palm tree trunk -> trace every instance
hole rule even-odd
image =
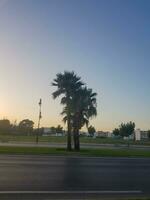
[[[67,150],[70,151],[72,150],[71,137],[71,124],[70,109],[70,102],[68,97],[67,100],[68,98],[67,102],[68,100],[67,105],[68,109],[67,118]]]
[[[73,131],[74,141],[74,147],[75,151],[79,151],[80,149],[79,133],[79,114],[77,111],[74,121],[74,127]]]
[[[76,134],[76,149],[74,150],[79,151],[80,151],[80,146],[79,133],[79,129],[77,129]]]
[[[76,148],[76,131],[74,127],[73,130],[73,134],[74,146],[74,151]]]
[[[72,150],[71,139],[71,131],[70,120],[68,117],[68,122],[67,127],[68,125],[67,136],[67,150],[70,151]]]
[[[76,126],[73,130],[74,146],[74,150],[77,151],[81,150],[80,149],[80,145],[79,136],[79,130]]]
[[[71,132],[68,124],[68,128],[67,139],[67,150],[70,151],[72,150],[71,145]]]

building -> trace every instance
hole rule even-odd
[[[107,131],[108,132],[102,131],[97,131],[96,133],[96,137],[101,137],[106,138],[110,137],[108,138],[113,137],[112,133]]]
[[[140,129],[137,129],[135,130],[133,135],[135,136],[135,140],[137,141],[141,140],[141,133]]]
[[[145,140],[149,139],[148,134],[148,132],[146,131],[141,131],[141,139]]]
[[[53,130],[52,129],[52,128],[47,127],[43,127],[43,136],[64,136],[65,134],[64,130],[63,132],[56,132]]]
[[[148,132],[146,131],[141,131],[140,129],[136,129],[134,133],[135,139],[137,141],[144,140],[148,140],[149,139],[148,134]]]
[[[55,136],[61,137],[59,136],[65,136],[65,133],[63,132],[59,132],[61,133],[56,132]]]
[[[51,128],[47,127],[43,127],[43,136],[47,136],[51,135]]]

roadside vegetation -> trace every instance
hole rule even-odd
[[[135,127],[135,123],[130,121],[131,122],[125,123],[120,123],[122,124],[118,127],[120,128],[115,128],[113,131],[113,135],[115,136],[119,136],[123,138],[124,137],[128,137],[132,135],[134,131]]]
[[[94,157],[92,156],[99,157],[145,157],[149,158],[150,156],[150,151],[142,150],[136,149],[138,150],[125,148],[123,149],[81,149],[80,152],[75,151],[71,151],[71,152],[65,150],[67,149],[63,148],[57,148],[39,147],[11,147],[1,146],[0,150],[0,154],[16,154],[35,155],[58,155],[79,156],[89,156]]]
[[[90,144],[113,144],[116,146],[118,146],[122,144],[128,144],[128,142],[132,145],[145,145],[150,146],[150,141],[148,140],[144,140],[138,141],[130,140],[128,141],[121,138],[104,138],[96,137],[98,138],[87,137],[81,136],[80,139],[80,143],[83,144],[83,143]],[[8,135],[0,135],[0,142],[5,143],[13,142],[20,143],[35,143],[36,141],[36,136],[32,136],[16,135],[10,135],[6,134]],[[61,137],[53,136],[39,136],[39,143],[66,143],[67,141],[67,137],[65,136],[59,136]]]

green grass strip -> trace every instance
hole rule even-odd
[[[63,148],[59,148],[41,147],[11,147],[1,146],[0,149],[0,154],[16,154],[41,155],[41,154],[46,155],[70,155],[83,156],[87,156],[106,157],[145,157],[149,158],[150,156],[150,151],[141,150],[137,149],[138,150],[132,149],[82,149],[80,150],[82,151],[78,152],[73,151],[69,152],[65,150],[67,149]]]

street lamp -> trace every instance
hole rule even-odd
[[[36,142],[37,144],[39,140],[38,136],[39,136],[40,125],[40,121],[42,117],[41,112],[42,99],[41,98],[38,104],[39,104],[39,113],[38,124],[38,128],[36,136]]]

